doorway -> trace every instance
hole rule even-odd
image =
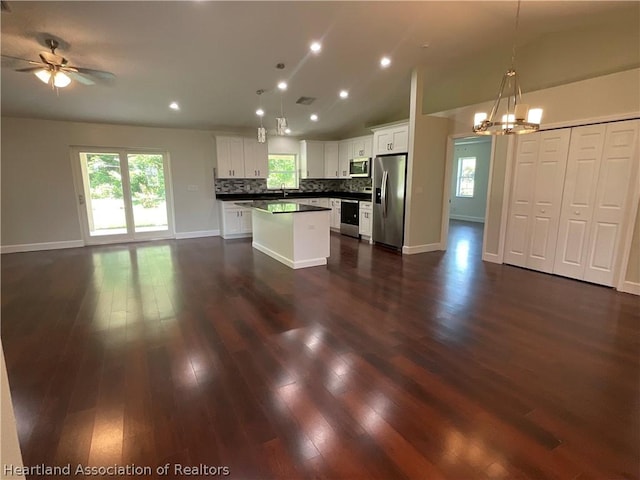
[[[474,256],[482,257],[482,243],[486,210],[490,168],[492,141],[491,137],[468,137],[453,140],[453,154],[450,183],[448,244],[448,248],[455,250],[462,248],[466,252]]]
[[[168,177],[169,172],[167,155],[162,152],[136,151],[120,149],[77,148],[73,155],[74,173],[76,180],[80,216],[85,244],[98,244],[167,238],[173,238],[172,205]]]

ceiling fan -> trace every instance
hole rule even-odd
[[[19,72],[33,73],[43,82],[52,86],[52,88],[62,88],[68,86],[73,79],[85,85],[94,85],[96,80],[110,80],[115,78],[114,74],[109,72],[81,67],[70,65],[67,59],[55,52],[59,45],[58,40],[47,38],[45,43],[51,51],[43,51],[39,55],[41,61],[34,61],[22,58],[6,55],[1,55],[4,57],[28,62],[34,66],[15,70]]]

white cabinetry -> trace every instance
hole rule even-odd
[[[268,154],[267,143],[260,143],[254,138],[243,138],[244,162],[244,170],[245,178],[267,178],[268,174]]]
[[[220,202],[222,223],[221,236],[226,239],[235,238],[250,237],[252,234],[252,209],[243,207],[238,205],[234,202]]]
[[[300,168],[301,178],[323,178],[325,173],[324,160],[324,142],[320,141],[310,141],[304,140],[300,142]]]
[[[324,178],[331,179],[337,178],[341,178],[341,175],[339,163],[339,146],[338,142],[324,142],[324,163],[325,173]]]
[[[350,140],[344,140],[339,142],[339,166],[340,178],[349,178],[349,163],[353,156],[353,142]]]
[[[339,230],[341,221],[340,215],[341,215],[341,199],[330,199],[331,216],[330,219],[330,228],[334,230]]]
[[[373,155],[381,155],[399,153],[404,153],[408,152],[409,127],[408,123],[404,123],[380,128],[374,130],[373,143]]]
[[[372,157],[373,147],[373,136],[365,136],[363,137],[358,137],[351,140],[353,147],[353,158]]]
[[[372,234],[372,202],[360,201],[359,204],[359,234],[364,237],[370,238]]]
[[[242,137],[218,136],[216,138],[217,168],[217,178],[244,178],[245,174],[244,165],[244,146]]]

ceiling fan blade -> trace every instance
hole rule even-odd
[[[97,78],[101,80],[111,80],[115,79],[115,75],[110,72],[92,69],[85,68],[74,66],[68,66],[63,68],[65,69],[70,68],[75,70],[78,73],[90,76]]]
[[[40,62],[38,62],[34,61],[19,57],[9,55],[1,54],[0,56],[3,58],[5,58],[22,61],[27,62],[33,64],[40,64]]]
[[[43,64],[43,65],[38,66],[34,67],[30,67],[21,69],[17,69],[14,71],[19,72],[34,72],[40,70],[49,68],[48,67],[48,66]]]
[[[69,69],[65,68],[63,69],[62,69],[68,76],[74,80],[75,80],[82,84],[87,85],[95,85],[94,81],[88,77],[78,72],[73,69]]]

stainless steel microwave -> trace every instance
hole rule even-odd
[[[350,160],[349,167],[349,177],[371,177],[370,164],[371,166],[370,158],[355,158]]]

